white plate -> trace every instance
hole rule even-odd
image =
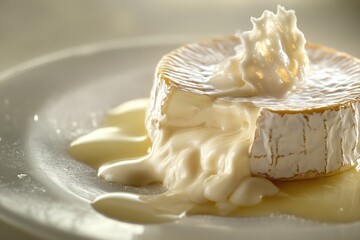
[[[357,239],[360,234],[360,224],[324,224],[283,216],[275,216],[263,218],[226,218],[205,216],[189,217],[175,223],[152,225],[129,224],[107,218],[93,210],[89,202],[101,193],[117,191],[135,191],[135,188],[126,188],[100,181],[97,177],[95,170],[69,157],[66,150],[71,140],[95,128],[106,110],[126,100],[147,96],[151,85],[154,67],[161,56],[181,43],[194,38],[184,38],[160,36],[94,44],[66,50],[51,54],[20,65],[0,74],[0,150],[1,154],[0,171],[0,218],[36,235],[48,239],[227,239],[281,239],[285,238],[300,239]]]

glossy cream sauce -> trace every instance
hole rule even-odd
[[[286,182],[274,182],[279,192],[277,195],[260,197],[262,201],[255,205],[249,206],[236,206],[227,201],[222,204],[211,202],[207,202],[199,204],[189,200],[187,196],[180,192],[165,191],[159,194],[147,195],[141,195],[126,193],[114,193],[106,194],[95,199],[92,204],[97,211],[112,218],[135,223],[159,223],[177,220],[186,215],[199,214],[227,215],[248,217],[253,216],[266,216],[272,214],[288,214],[309,219],[330,222],[348,222],[360,220],[360,174],[355,170],[351,170],[334,176],[310,180]],[[102,178],[108,168],[115,165],[123,166],[127,170],[115,176],[107,176],[107,180],[118,182],[130,182],[140,186],[157,182],[157,176],[151,172],[146,164],[151,149],[151,144],[144,126],[144,121],[147,99],[139,99],[125,103],[114,109],[108,114],[102,127],[87,135],[81,137],[72,143],[69,151],[73,157],[99,170],[98,174]],[[242,190],[248,194],[242,195],[251,198],[259,197],[254,189],[249,190],[246,183]],[[248,178],[250,182],[259,180]],[[259,189],[260,193],[265,189]]]

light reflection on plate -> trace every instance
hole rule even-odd
[[[19,65],[0,74],[0,191],[0,218],[38,236],[48,239],[207,239],[251,239],[256,238],[277,239],[281,238],[304,239],[357,239],[360,233],[360,223],[344,224],[328,224],[316,223],[287,216],[276,216],[246,219],[203,216],[189,217],[175,223],[156,225],[139,225],[120,222],[104,217],[91,208],[89,202],[101,193],[119,191],[151,193],[153,189],[138,189],[106,183],[97,178],[95,170],[69,157],[66,150],[71,140],[95,128],[106,110],[130,99],[147,96],[152,83],[153,72],[157,62],[162,55],[182,43],[199,39],[199,36],[155,36],[151,37],[97,43],[65,50],[47,55]]]

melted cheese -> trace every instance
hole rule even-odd
[[[256,123],[261,109],[251,103],[227,101],[206,95],[202,95],[169,86],[159,90],[155,82],[150,110],[155,105],[162,107],[159,114],[153,119],[154,111],[148,114],[149,121],[157,120],[156,126],[151,124],[147,126],[153,145],[149,160],[145,160],[166,187],[170,193],[184,192],[191,201],[198,203],[214,202],[219,205],[229,202],[234,205],[244,206],[258,204],[263,196],[274,195],[279,191],[269,180],[252,177],[249,161],[249,150],[253,141],[256,128]],[[305,40],[302,34],[296,27],[296,18],[294,12],[279,7],[276,15],[266,11],[261,18],[252,20],[254,27],[252,31],[239,34],[244,44],[237,46],[237,54],[226,63],[217,65],[224,68],[220,73],[209,79],[210,84],[218,85],[227,93],[229,92],[221,87],[229,85],[239,93],[241,97],[256,96],[282,96],[294,87],[297,82],[302,78],[307,67],[308,59],[305,49]],[[111,176],[133,170],[127,170],[125,165],[121,165],[120,169],[108,167],[107,171]],[[157,102],[159,97],[164,99]],[[241,70],[238,72],[236,66]],[[105,173],[104,178],[108,179]]]
[[[276,194],[278,190],[271,182],[263,178],[259,179],[252,177],[248,159],[250,146],[254,137],[256,120],[260,110],[249,103],[229,104],[225,102],[218,102],[208,97],[175,90],[170,95],[171,99],[166,106],[168,110],[162,125],[162,129],[153,143],[150,154],[136,160],[118,161],[101,166],[98,175],[108,181],[137,186],[141,186],[156,182],[162,182],[167,189],[167,194],[185,194],[190,201],[196,203],[205,203],[210,201],[223,206],[224,202],[244,206],[258,204],[264,196]],[[123,158],[132,159],[136,154],[136,147],[140,147],[137,153],[145,153],[147,137],[141,130],[116,119],[125,119],[132,122],[138,122],[141,116],[133,120],[133,115],[139,114],[138,104],[144,104],[144,100],[136,100],[120,106],[113,110],[105,122],[114,124],[97,130],[72,142],[70,153],[77,158],[86,158],[86,161],[96,167],[104,161],[116,160],[118,153]],[[102,155],[94,153],[100,149],[106,151],[107,146],[110,150]],[[103,160],[94,164],[95,158]],[[126,107],[132,104],[134,105],[134,109]],[[118,149],[115,144],[121,145]],[[133,134],[128,135],[133,130]],[[136,135],[137,131],[141,134]],[[93,150],[89,151],[90,146]]]
[[[141,195],[126,193],[111,193],[100,196],[93,201],[93,207],[102,214],[123,221],[137,223],[160,223],[178,220],[185,215],[200,214],[207,214],[240,216],[244,217],[263,216],[274,214],[288,214],[315,220],[330,222],[348,222],[360,220],[360,174],[354,169],[334,176],[301,181],[285,182],[274,182],[280,192],[275,196],[264,197],[260,203],[254,206],[238,207],[226,203],[216,206],[212,203],[202,204],[191,203],[184,195],[179,194],[169,195],[165,194],[147,195]],[[126,103],[127,106],[139,106],[139,102],[144,105],[134,114],[120,113],[108,115],[104,122],[116,123],[112,120],[120,118],[129,120],[120,124],[110,126],[116,128],[133,130],[126,132],[117,131],[119,137],[146,136],[146,132],[139,120],[145,116],[146,100],[141,99]],[[95,152],[102,150],[102,146],[99,142],[97,136],[91,133],[85,137],[86,141],[79,141],[70,148],[70,152],[75,158],[87,163],[89,155],[87,151],[91,150]],[[135,152],[130,149],[124,149],[113,153],[112,159],[117,159],[118,164],[136,162],[148,157],[147,153]],[[102,166],[99,172],[101,176],[102,169],[112,165],[111,160],[106,164],[100,154],[92,159]],[[131,175],[135,178],[147,179],[142,173],[138,175]],[[95,131],[102,131],[106,134],[107,124]],[[143,143],[138,141],[137,145],[142,148]],[[109,140],[115,135],[111,134],[107,136]],[[130,160],[128,157],[130,153],[134,154]],[[248,193],[242,196],[252,197]],[[121,177],[117,173],[114,177]],[[147,147],[152,146],[147,142]]]

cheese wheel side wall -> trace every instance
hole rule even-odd
[[[323,175],[330,175],[348,169],[356,164],[359,157],[359,127],[358,123],[359,115],[359,103],[355,102],[346,104],[336,109],[327,109],[322,112],[283,114],[263,109],[262,110],[258,119],[254,141],[250,150],[250,164],[253,175],[263,176],[268,178],[286,180],[310,178]]]

